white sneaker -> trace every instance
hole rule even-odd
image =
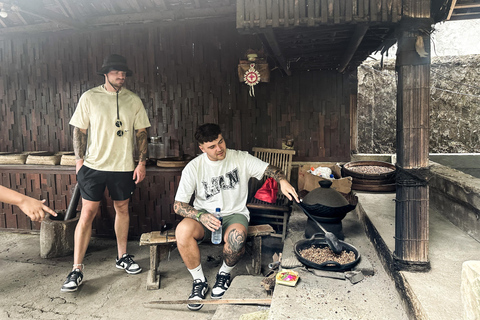
[[[203,283],[200,279],[196,279],[195,281],[194,279],[193,285],[192,292],[188,299],[191,300],[204,300],[207,292],[208,290],[208,284],[206,279]],[[203,304],[188,304],[187,306],[189,310],[196,311],[200,310],[203,306]]]
[[[217,275],[215,284],[212,289],[211,296],[212,299],[218,299],[222,298],[227,289],[228,289],[231,282],[230,274],[222,272],[218,274]]]
[[[81,270],[77,268],[75,269],[69,273],[64,283],[61,288],[62,293],[63,292],[72,292],[76,291],[81,284],[83,279],[83,274]]]
[[[120,259],[116,258],[116,267],[120,269],[124,269],[127,273],[132,274],[137,274],[141,272],[142,270],[136,262],[132,259],[135,256],[125,253]]]

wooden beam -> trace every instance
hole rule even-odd
[[[8,11],[17,12],[22,12],[39,18],[44,19],[74,28],[81,28],[86,26],[73,20],[71,18],[58,14],[54,12],[41,7],[36,4],[36,2],[19,2],[19,5],[14,5],[4,2],[0,2],[0,5]]]
[[[153,0],[153,1],[157,6],[160,10],[168,10],[167,6],[166,5],[164,0]]]
[[[137,12],[141,12],[142,10],[140,6],[136,0],[129,0],[129,2],[133,9],[134,8]]]
[[[479,19],[480,17],[480,12],[476,13],[472,13],[452,14],[452,15],[449,21],[467,20],[472,19]]]
[[[452,5],[453,7],[454,5],[454,9],[465,9],[474,8],[478,8],[480,7],[480,3],[476,2],[467,3],[463,3],[455,4],[456,2],[456,0],[453,0]]]
[[[450,7],[448,15],[446,19],[446,20],[450,20],[450,19],[455,8],[455,7],[457,0],[452,0],[452,3]]]
[[[85,20],[85,28],[104,27],[110,26],[115,27],[119,26],[119,20],[124,24],[143,24],[147,21],[152,22],[162,22],[169,23],[177,21],[187,20],[202,19],[214,17],[223,21],[234,21],[235,17],[235,6],[215,8],[206,8],[182,11],[179,15],[174,10],[164,11],[153,11],[142,13],[136,13],[106,16],[89,18]],[[58,22],[49,21],[44,23],[34,24],[4,28],[0,28],[0,36],[5,36],[22,33],[46,32],[51,31],[61,31],[71,29],[71,26],[59,25]],[[0,6],[1,9],[1,1]]]
[[[338,71],[341,73],[343,73],[357,50],[369,28],[367,25],[360,25],[356,27],[354,33],[351,38],[346,51],[339,66]]]
[[[266,42],[266,43],[271,50],[271,54],[272,52],[274,59],[279,63],[280,67],[285,73],[286,74],[290,76],[291,72],[288,67],[287,62],[280,47],[274,34],[273,29],[269,28],[267,28],[265,29],[258,30],[258,33],[264,35],[261,37],[262,41],[262,42]]]
[[[88,26],[97,26],[115,24],[121,22],[125,24],[128,23],[142,23],[145,21],[163,21],[161,20],[175,21],[185,19],[203,19],[205,18],[231,16],[234,20],[236,12],[236,6],[225,6],[227,7],[211,8],[202,8],[191,10],[181,10],[181,12],[176,10],[160,11],[156,10],[147,12],[122,14],[118,15],[112,15],[97,17],[93,17],[85,20]]]
[[[76,16],[69,3],[65,0],[56,0],[61,2],[61,6],[65,8],[70,16],[71,18],[75,19],[76,17]]]
[[[29,24],[25,19],[21,13],[17,11],[16,11],[12,13],[16,14],[19,19],[20,20],[21,20],[24,25],[29,25]],[[46,21],[48,21],[47,19]]]
[[[73,19],[73,17],[68,11],[67,13],[67,8],[69,7],[65,7],[63,2],[60,2],[60,0],[55,0],[56,5],[60,8],[63,14],[68,17],[72,17]]]

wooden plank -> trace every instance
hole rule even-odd
[[[272,27],[279,27],[280,25],[279,18],[280,20],[280,1],[282,0],[273,0],[272,9]]]
[[[254,225],[249,225],[248,228],[247,236],[261,236],[268,235],[275,232],[273,228],[270,225],[266,224],[261,224],[263,225],[258,225],[252,226]]]
[[[308,21],[307,25],[310,26],[314,26],[315,24],[315,0],[308,0],[308,8],[307,13]]]
[[[370,5],[369,3],[370,11],[370,21],[378,21],[378,16],[377,18],[378,13],[378,9],[377,2],[382,0],[370,0]]]
[[[384,22],[388,22],[389,20],[388,12],[389,14],[388,5],[388,0],[382,0],[381,5],[381,15],[382,19],[380,19]]]
[[[333,2],[333,20],[335,24],[339,24],[340,22],[341,13],[340,6],[341,0],[338,0]]]
[[[344,15],[346,23],[347,22],[349,22],[353,20],[353,0],[346,0],[345,5],[345,15]]]
[[[260,28],[265,28],[267,25],[267,21],[266,23],[267,17],[267,13],[266,0],[260,0],[259,7],[259,24]]]
[[[297,26],[301,25],[300,24],[300,20],[301,16],[300,12],[302,7],[301,6],[302,2],[303,4],[303,11],[305,7],[304,1],[302,0],[298,0],[294,2],[293,3],[294,21],[294,25]]]
[[[224,304],[249,305],[271,305],[271,301],[270,297],[265,299],[226,299],[202,300],[202,304],[211,304],[215,305]],[[147,307],[151,307],[151,305],[174,304],[190,304],[193,302],[190,300],[159,300],[155,301],[151,301],[144,304]]]

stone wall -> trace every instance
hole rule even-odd
[[[466,56],[451,56],[432,58],[431,69],[430,135],[430,153],[480,153],[479,135],[480,119],[480,55],[468,55]],[[358,68],[358,153],[396,153],[396,90],[397,82],[395,70],[395,60],[391,59],[384,62],[383,69],[378,61],[365,62]]]

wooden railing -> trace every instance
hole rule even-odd
[[[237,29],[250,28],[282,27],[303,26],[315,26],[327,24],[331,24],[385,22],[398,22],[402,15],[402,0],[237,0]]]

